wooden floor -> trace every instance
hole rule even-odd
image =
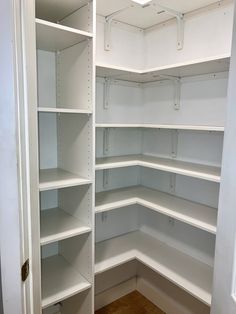
[[[99,310],[94,313],[98,314],[165,314],[163,311],[158,308],[141,294],[139,292],[135,291],[119,299]]]

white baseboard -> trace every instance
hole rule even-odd
[[[135,290],[136,290],[136,277],[134,277],[130,279],[111,288],[95,296],[95,310],[97,310],[105,306],[122,297],[130,293]]]
[[[190,314],[190,312],[180,304],[166,294],[160,289],[149,282],[142,278],[138,277],[137,280],[137,284],[136,289],[144,296],[167,314]]]

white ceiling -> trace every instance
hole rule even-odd
[[[171,18],[171,16],[162,11],[162,9],[156,4],[159,4],[183,13],[189,12],[211,4],[221,2],[216,0],[156,0],[150,1],[151,5],[143,7],[131,0],[97,0],[97,14],[104,16],[107,16],[119,10],[127,7],[127,9],[117,15],[114,19],[144,29],[149,27],[163,22]]]

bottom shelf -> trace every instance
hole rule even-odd
[[[95,273],[98,274],[125,263],[134,259],[136,259],[160,274],[186,291],[207,305],[211,305],[211,294],[213,275],[213,268],[167,245],[153,237],[141,231],[136,231],[124,235],[101,242],[96,244],[96,260]]]
[[[57,255],[42,260],[42,309],[47,307],[63,300],[85,290],[89,289],[92,285],[80,274],[61,256]]]

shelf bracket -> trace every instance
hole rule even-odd
[[[109,183],[109,169],[104,169],[103,172],[103,188],[107,188],[107,187]]]
[[[114,18],[114,17],[118,15],[124,11],[132,7],[133,7],[133,5],[129,5],[105,17],[104,34],[104,50],[106,51],[110,51],[111,49],[111,25]]]
[[[160,74],[159,77],[169,80],[173,82],[175,88],[174,95],[174,109],[176,110],[180,110],[181,91],[181,78],[179,77],[173,76],[162,74]]]
[[[103,132],[103,155],[107,155],[109,152],[109,128],[105,128]]]
[[[172,158],[176,158],[177,157],[178,147],[178,130],[171,130],[171,156]]]
[[[103,100],[104,98],[103,107],[106,111],[109,107],[110,93],[110,88],[111,82],[110,78],[107,78],[107,76],[104,80],[104,95]]]
[[[160,12],[158,12],[159,14],[165,12],[170,15],[176,18],[177,24],[177,48],[178,50],[182,50],[183,49],[184,41],[184,14],[180,12],[174,10],[170,8],[164,6],[158,3],[155,3],[152,5],[160,7],[163,10]]]

